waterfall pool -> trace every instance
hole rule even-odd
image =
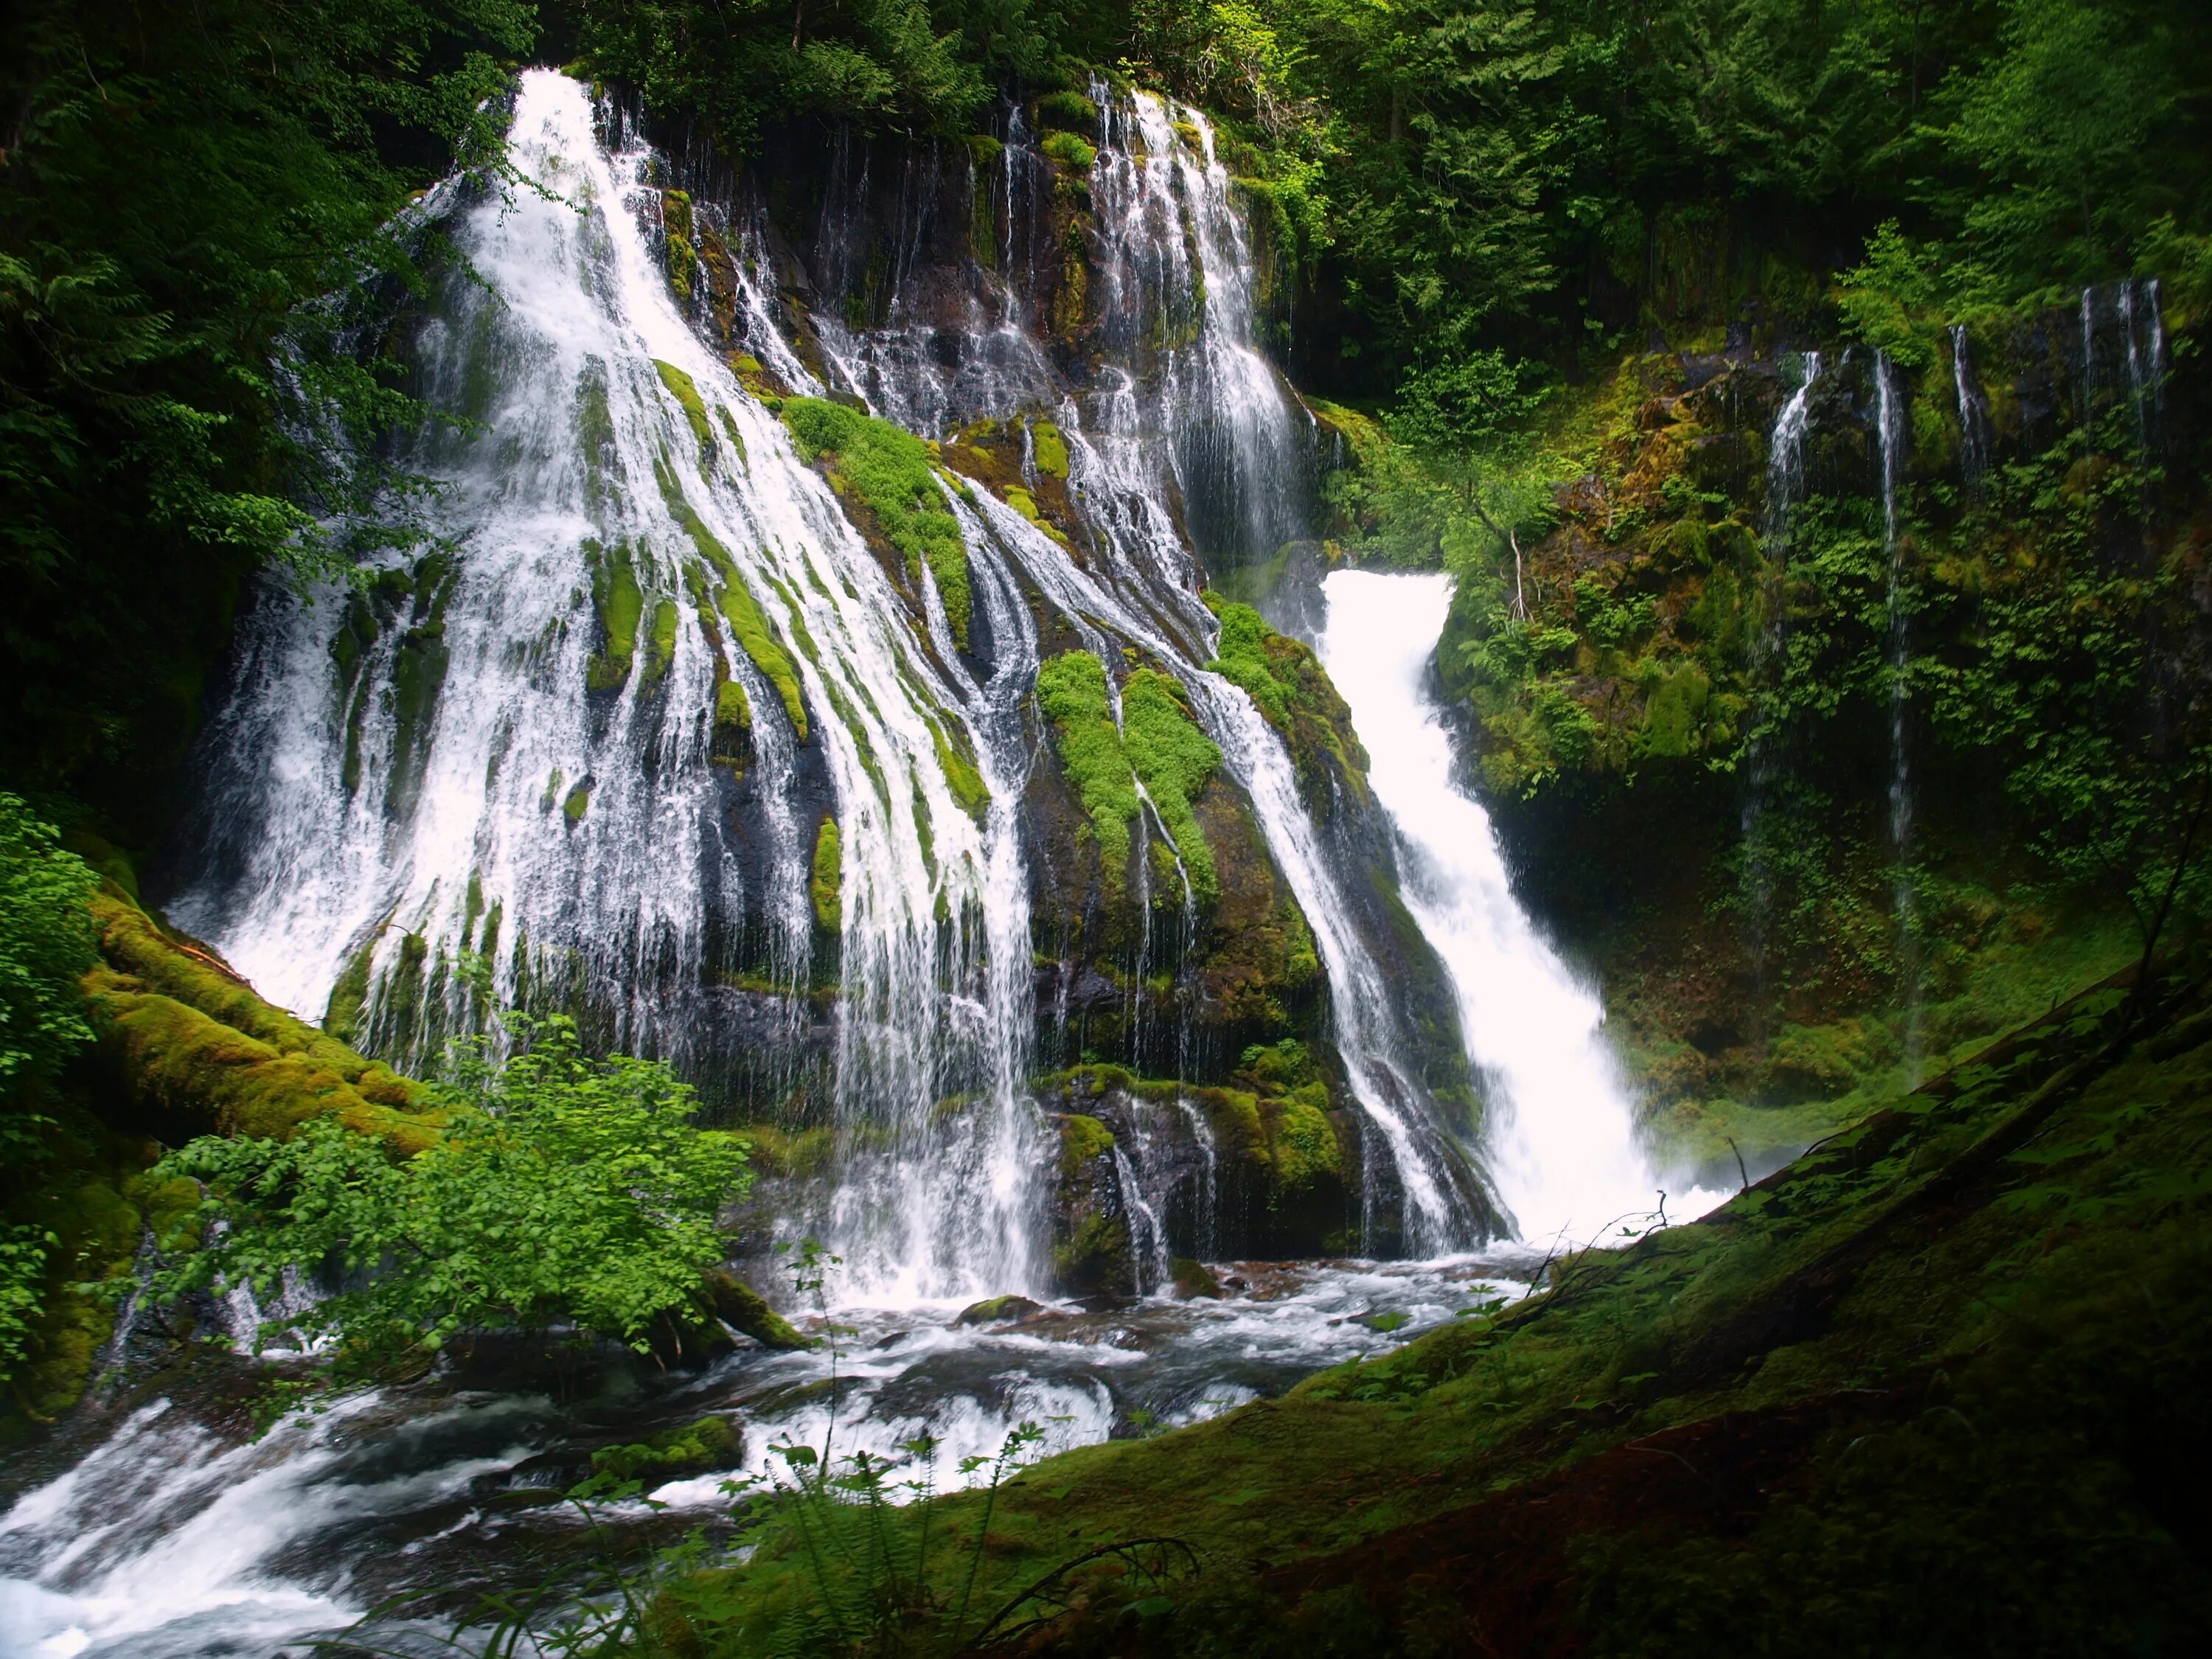
[[[1510,1250],[1425,1262],[1223,1263],[1221,1297],[1048,1304],[1018,1321],[961,1326],[958,1304],[835,1308],[837,1346],[783,1354],[749,1346],[696,1375],[652,1381],[619,1366],[561,1397],[540,1389],[457,1388],[447,1380],[356,1392],[284,1418],[257,1440],[238,1402],[242,1361],[218,1367],[228,1387],[161,1378],[81,1419],[48,1455],[76,1460],[17,1496],[0,1518],[0,1651],[13,1659],[269,1659],[296,1655],[398,1596],[418,1595],[409,1620],[380,1623],[378,1641],[428,1653],[484,1594],[526,1592],[591,1566],[589,1526],[670,1544],[702,1525],[710,1541],[727,1542],[730,1480],[769,1476],[787,1443],[898,1457],[900,1443],[934,1436],[936,1485],[957,1486],[962,1459],[996,1455],[1014,1425],[1033,1420],[1044,1432],[1033,1455],[1196,1421],[1285,1389],[1317,1370],[1386,1351],[1493,1297],[1523,1295],[1538,1258]],[[726,1466],[664,1483],[641,1500],[599,1506],[591,1522],[562,1495],[590,1469],[590,1453],[714,1414],[738,1435]]]

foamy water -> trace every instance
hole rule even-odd
[[[1443,961],[1456,991],[1469,1058],[1486,1088],[1488,1169],[1522,1239],[1533,1244],[1594,1242],[1623,1222],[1642,1227],[1659,1207],[1662,1184],[1637,1136],[1633,1103],[1604,1035],[1601,1000],[1541,935],[1516,897],[1492,826],[1482,805],[1455,783],[1452,744],[1429,691],[1430,665],[1452,596],[1449,575],[1336,571],[1323,582],[1328,616],[1319,653],[1371,758],[1370,781],[1401,838],[1404,901],[1417,924]],[[1668,1196],[1669,1219],[1694,1217],[1718,1198],[1698,1191]]]

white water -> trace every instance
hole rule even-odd
[[[374,689],[359,788],[345,787],[343,718],[329,687],[337,604],[270,606],[247,642],[252,665],[216,728],[204,874],[171,908],[274,1000],[314,1015],[353,951],[373,952],[372,1019],[404,1003],[404,945],[419,936],[435,965],[469,948],[478,909],[501,915],[494,970],[509,997],[528,974],[580,974],[585,993],[613,1006],[619,1045],[708,1066],[734,1048],[712,979],[714,938],[761,926],[777,977],[803,984],[809,956],[805,881],[814,824],[793,793],[803,748],[827,770],[842,842],[842,995],[834,1027],[834,1096],[840,1124],[870,1151],[848,1163],[831,1241],[884,1292],[957,1297],[1031,1283],[1036,1123],[1013,1091],[1028,1069],[1028,890],[1014,819],[1029,751],[993,713],[1006,697],[917,637],[908,605],[776,421],[744,391],[683,318],[639,224],[647,153],[602,150],[584,88],[562,75],[525,74],[511,136],[515,162],[548,190],[469,210],[459,237],[489,291],[458,283],[423,346],[434,402],[478,403],[487,431],[430,450],[459,570],[443,627],[452,667],[425,722],[420,789],[407,791],[397,755],[392,628],[363,670]],[[632,548],[646,600],[635,666],[608,710],[587,703],[592,540]],[[749,904],[732,829],[737,781],[708,756],[719,663],[747,692],[756,756],[744,817],[763,852]],[[740,581],[795,665],[809,729],[802,738],[775,688],[728,635],[709,635],[698,594]],[[957,805],[936,750],[948,727],[972,750],[994,803],[980,823]],[[687,372],[710,415],[714,446],[695,438],[655,360]],[[650,620],[661,602],[674,606],[674,649],[659,688],[645,685]],[[689,536],[669,497],[678,495],[728,553],[726,573]],[[466,994],[434,969],[425,1001],[460,1024]],[[589,779],[592,793],[580,818],[559,809],[560,790]],[[975,1104],[941,1125],[934,1104],[964,1091]]]
[[[348,1624],[363,1610],[347,1588],[350,1542],[388,1519],[419,1512],[458,1498],[477,1477],[509,1468],[531,1449],[520,1440],[491,1452],[379,1472],[360,1451],[361,1437],[398,1430],[375,1395],[357,1395],[319,1415],[291,1418],[258,1443],[231,1443],[162,1400],[139,1410],[82,1463],[20,1498],[0,1522],[0,1650],[10,1659],[163,1659],[272,1650],[292,1638]],[[453,1407],[415,1420],[404,1434],[425,1441],[460,1417],[498,1443],[498,1419],[519,1409],[507,1403]]]
[[[341,1629],[398,1592],[536,1589],[551,1566],[586,1567],[594,1554],[574,1513],[526,1461],[552,1448],[603,1443],[624,1424],[531,1395],[435,1397],[434,1393],[368,1391],[281,1422],[258,1443],[244,1443],[163,1399],[133,1413],[88,1456],[0,1512],[0,1659],[264,1659],[303,1654],[313,1636]],[[1090,1315],[1061,1306],[1018,1327],[956,1328],[948,1308],[841,1306],[835,1315],[848,1328],[839,1350],[739,1354],[659,1399],[633,1435],[718,1413],[740,1428],[742,1444],[729,1468],[666,1483],[650,1495],[674,1513],[658,1539],[712,1517],[732,1475],[773,1480],[789,1443],[901,1462],[900,1446],[925,1433],[939,1438],[933,1485],[957,1487],[961,1459],[994,1456],[1024,1420],[1044,1429],[1039,1456],[1152,1424],[1196,1423],[1355,1356],[1381,1354],[1480,1301],[1524,1288],[1476,1261],[1249,1269],[1243,1293],[1218,1301],[1146,1301]],[[635,1503],[604,1515],[617,1530],[657,1524]],[[433,1619],[404,1651],[441,1652]],[[837,1375],[834,1430],[826,1383]],[[921,1476],[908,1462],[896,1480]]]
[[[1429,667],[1452,595],[1449,575],[1336,571],[1323,581],[1328,617],[1319,651],[1370,755],[1371,786],[1394,822],[1403,850],[1401,892],[1409,910],[1446,965],[1456,989],[1469,1058],[1486,1086],[1488,1161],[1497,1190],[1525,1242],[1591,1242],[1622,1219],[1640,1224],[1662,1206],[1661,1184],[1637,1140],[1632,1104],[1603,1035],[1601,1002],[1542,938],[1516,900],[1492,828],[1481,805],[1454,784],[1451,741],[1426,690]],[[1713,1194],[1691,1192],[1665,1200],[1671,1220],[1686,1219],[1716,1200]]]

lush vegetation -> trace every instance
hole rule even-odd
[[[191,730],[205,664],[222,645],[240,579],[271,562],[304,573],[328,569],[356,550],[325,534],[317,509],[388,502],[374,518],[404,536],[404,484],[376,466],[337,466],[317,434],[368,435],[413,414],[390,372],[332,348],[349,308],[304,302],[386,281],[416,282],[438,255],[392,214],[455,162],[495,167],[501,64],[532,45],[533,9],[514,0],[221,0],[183,9],[80,0],[31,0],[0,22],[0,88],[9,112],[0,173],[0,634],[8,659],[0,767],[21,785],[66,791],[105,810],[134,842],[159,832],[166,780]]]
[[[569,1018],[507,1015],[504,1036],[514,1050],[495,1059],[481,1042],[456,1051],[436,1140],[409,1157],[325,1115],[310,1120],[286,1139],[203,1136],[171,1153],[155,1174],[202,1183],[205,1243],[155,1277],[153,1293],[165,1298],[212,1286],[250,1285],[272,1310],[301,1270],[320,1268],[339,1286],[301,1309],[268,1315],[269,1328],[434,1350],[462,1329],[562,1323],[645,1348],[659,1327],[696,1318],[704,1276],[725,1255],[716,1214],[748,1184],[744,1143],[694,1126],[692,1091],[659,1061],[588,1057]]]
[[[33,817],[18,798],[0,793],[0,1164],[5,1164],[8,1188],[27,1184],[48,1152],[43,1132],[52,1121],[40,1110],[68,1059],[94,1036],[76,982],[94,961],[94,936],[87,905],[95,880],[83,861],[57,846],[55,831]],[[13,1220],[14,1202],[0,1206],[0,1382],[26,1357],[26,1337],[42,1302],[39,1291],[51,1247],[59,1243],[48,1227]],[[0,1197],[14,1200],[17,1194],[0,1188]]]

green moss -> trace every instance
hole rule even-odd
[[[1151,669],[1139,669],[1131,675],[1122,690],[1123,744],[1127,759],[1179,852],[1197,901],[1209,904],[1219,896],[1219,880],[1210,848],[1193,809],[1193,802],[1220,760],[1219,750],[1194,724],[1179,684]]]
[[[693,273],[697,257],[693,240],[695,222],[691,198],[685,191],[672,190],[662,191],[663,224],[666,244],[666,267],[671,286],[678,295],[688,301],[693,295]]]
[[[1094,653],[1077,650],[1050,659],[1040,671],[1037,684],[1038,703],[1054,728],[1055,744],[1063,765],[1090,819],[1091,830],[1100,854],[1108,895],[1118,898],[1125,884],[1129,842],[1128,826],[1139,810],[1132,769],[1114,722],[1103,665]]]
[[[391,810],[403,815],[410,810],[427,762],[431,729],[451,659],[446,640],[445,614],[459,574],[452,555],[440,551],[425,556],[415,568],[412,623],[401,636],[393,660],[391,698],[394,721],[390,801]]]
[[[1281,1097],[1261,1099],[1259,1105],[1264,1141],[1280,1195],[1295,1195],[1310,1188],[1324,1176],[1334,1176],[1342,1174],[1342,1151],[1336,1132],[1327,1115],[1328,1096],[1326,1085],[1316,1079]]]
[[[843,404],[815,398],[795,398],[785,400],[781,413],[805,459],[825,461],[848,501],[858,500],[913,572],[926,563],[936,580],[956,644],[967,650],[973,601],[965,544],[938,483],[928,445],[911,434]]]
[[[618,540],[611,549],[595,541],[586,541],[583,545],[592,571],[593,601],[605,646],[586,663],[586,687],[593,691],[616,689],[628,679],[635,658],[638,630],[643,617],[644,596],[638,582],[629,544]]]
[[[569,790],[562,802],[562,811],[571,823],[582,821],[588,810],[591,793],[591,784],[587,781],[579,782]]]
[[[1066,479],[1069,469],[1068,453],[1064,438],[1055,423],[1038,418],[1030,423],[1036,463],[1039,470],[1055,478]]]
[[[1208,671],[1220,674],[1245,690],[1276,726],[1286,729],[1291,720],[1291,692],[1277,678],[1263,648],[1272,633],[1256,611],[1246,605],[1228,604],[1218,607],[1221,627],[1214,659],[1207,664]]]
[[[939,765],[955,799],[963,811],[980,821],[990,804],[990,793],[976,764],[964,730],[956,724],[931,718],[928,722]]]
[[[647,649],[641,684],[648,688],[658,684],[665,676],[672,661],[678,630],[678,609],[674,599],[663,597],[656,602],[647,643]]]
[[[0,1438],[12,1438],[28,1422],[49,1424],[70,1409],[90,1379],[92,1364],[112,1333],[118,1298],[114,1293],[131,1276],[146,1218],[126,1194],[141,1182],[120,1175],[106,1157],[70,1156],[76,1149],[56,1148],[48,1155],[61,1165],[48,1170],[44,1186],[18,1212],[46,1239],[44,1266],[31,1286],[36,1306],[26,1310],[22,1358],[11,1364],[0,1353],[0,1380],[9,1410],[0,1413]]]
[[[374,935],[350,956],[333,985],[323,1020],[323,1030],[336,1040],[349,1042],[356,1038],[356,1024],[368,999],[377,937]]]
[[[733,678],[721,682],[716,688],[715,723],[718,727],[744,730],[750,728],[751,716],[749,702],[743,684]]]
[[[397,1076],[381,1062],[371,1060],[289,1012],[269,1004],[200,947],[165,933],[147,913],[118,896],[104,892],[94,898],[91,907],[101,951],[112,972],[106,984],[119,991],[156,994],[198,1011],[281,1054],[299,1056],[350,1085],[366,1101],[414,1109],[426,1103],[422,1085]]]
[[[656,1433],[638,1443],[601,1448],[592,1455],[592,1473],[620,1480],[640,1480],[649,1486],[733,1467],[742,1444],[738,1432],[726,1417],[713,1415]]]
[[[1054,1246],[1053,1253],[1055,1276],[1061,1284],[1082,1291],[1097,1291],[1117,1279],[1127,1286],[1128,1236],[1125,1220],[1094,1210],[1084,1214],[1067,1238]]]
[[[734,415],[726,404],[717,403],[715,409],[716,415],[737,458],[741,469],[749,469],[749,458],[744,438]]]
[[[815,920],[818,927],[832,933],[842,927],[842,852],[839,830],[834,818],[824,817],[818,830],[811,866],[810,894]]]
[[[975,134],[965,137],[962,141],[978,169],[994,166],[1001,158],[1005,147],[1001,141],[989,135]]]
[[[677,400],[697,441],[702,465],[711,465],[715,453],[715,441],[713,428],[695,381],[687,373],[665,362],[655,358],[654,366],[665,386]]]
[[[1048,134],[1040,145],[1041,153],[1058,166],[1073,173],[1087,174],[1095,164],[1097,153],[1091,143],[1075,133],[1061,131]]]
[[[1064,547],[1069,544],[1066,535],[1044,515],[1032,494],[1018,485],[1007,485],[1003,491],[1006,501],[1027,520]]]
[[[1072,1179],[1086,1162],[1111,1154],[1116,1142],[1111,1131],[1098,1118],[1081,1114],[1066,1114],[1060,1119],[1060,1164],[1062,1179]]]
[[[739,574],[733,559],[691,507],[671,470],[657,463],[655,473],[669,509],[723,580],[714,599],[739,645],[763,675],[778,690],[798,739],[805,743],[810,735],[807,717],[794,664],[769,629],[765,616]]]
[[[1309,647],[1272,630],[1255,610],[1210,592],[1202,597],[1222,623],[1216,657],[1207,666],[1242,688],[1285,738],[1304,790],[1316,799],[1327,787],[1340,783],[1364,799],[1367,757],[1350,724],[1350,712]]]

